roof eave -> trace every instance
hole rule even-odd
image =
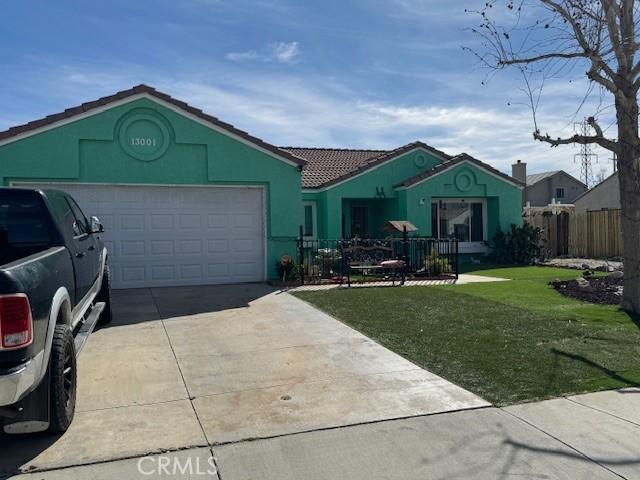
[[[301,167],[306,165],[307,161],[247,133],[202,111],[180,100],[176,99],[145,84],[140,84],[129,89],[66,109],[64,111],[35,120],[22,125],[12,127],[0,133],[0,146],[34,135],[72,121],[75,117],[93,112],[99,113],[101,108],[109,106],[123,100],[134,100],[140,97],[148,96],[160,102],[164,102],[184,112],[197,118],[210,127],[216,127],[230,135],[255,146],[280,159]]]

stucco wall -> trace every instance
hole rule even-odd
[[[324,207],[322,213],[318,210],[319,231],[327,238],[342,238],[342,213],[343,199],[365,199],[380,198],[376,193],[384,191],[384,198],[394,200],[398,198],[398,192],[394,189],[395,185],[424,171],[429,170],[442,161],[425,150],[416,149],[369,170],[362,174],[327,189],[320,189],[320,192],[306,192],[302,194],[305,200],[320,199]],[[395,215],[397,209],[386,204],[384,208],[384,214]],[[348,218],[345,222],[348,226]],[[398,210],[397,215],[401,214]]]
[[[617,173],[608,178],[575,201],[575,209],[576,213],[583,213],[587,211],[591,211],[605,209],[621,209],[620,196],[620,191],[618,177]]]
[[[294,255],[299,222],[290,220],[301,218],[301,175],[298,168],[222,133],[217,132],[148,98],[140,98],[89,117],[4,145],[0,147],[0,184],[8,185],[12,181],[20,180],[39,181],[73,181],[90,183],[169,184],[175,185],[206,184],[232,185],[237,184],[263,185],[266,190],[267,265],[270,277],[275,275],[275,262],[285,253]],[[149,115],[166,127],[169,138],[167,149],[159,158],[149,161],[134,158],[125,152],[118,133],[124,121],[136,115]]]
[[[487,199],[487,237],[490,241],[498,226],[504,230],[512,224],[520,225],[522,221],[522,189],[490,174],[470,163],[463,163],[413,186],[405,191],[406,199],[407,218],[418,227],[420,235],[431,236],[431,199],[435,197],[462,197],[473,198],[482,197]],[[469,184],[459,181],[460,176],[472,179]]]

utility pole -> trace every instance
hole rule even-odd
[[[584,144],[580,146],[580,153],[574,154],[574,162],[580,162],[581,168],[581,178],[583,182],[587,187],[591,186],[593,177],[592,168],[592,163],[597,163],[598,159],[598,155],[592,152],[592,144]],[[574,129],[578,135],[587,136],[592,135],[591,127],[585,118],[582,122],[574,124]]]

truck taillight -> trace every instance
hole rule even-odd
[[[29,300],[25,294],[12,294],[8,295],[0,295],[0,348],[9,349],[24,347],[30,344],[33,338],[33,324]]]

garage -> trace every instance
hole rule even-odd
[[[144,84],[0,132],[0,185],[60,188],[68,192],[76,199],[86,216],[98,216],[105,228],[102,237],[108,249],[113,288],[129,288],[260,282],[278,277],[277,264],[284,255],[295,256],[302,208],[301,171],[307,161]]]
[[[103,240],[108,250],[114,288],[127,288],[251,282],[265,281],[263,198],[263,188],[204,186],[174,186],[54,184],[16,184],[22,186],[63,189],[74,197],[87,216],[97,215],[104,226]]]

